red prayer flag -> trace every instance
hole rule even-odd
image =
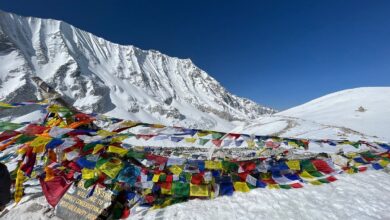
[[[363,172],[367,170],[367,167],[363,166],[358,168],[359,172]]]
[[[201,184],[203,180],[203,176],[200,174],[193,174],[191,179],[191,183],[197,185],[201,185]]]
[[[311,161],[312,163],[318,171],[322,172],[326,174],[328,174],[334,172],[334,170],[330,167],[326,161],[318,159],[316,159]]]
[[[73,183],[70,181],[66,181],[65,177],[60,176],[56,176],[51,180],[46,182],[45,183],[44,178],[40,178],[40,183],[44,194],[48,203],[53,207],[55,207],[59,202],[63,196],[67,191],[71,185]]]
[[[252,171],[256,169],[256,163],[252,161],[251,162],[247,162],[241,163],[241,167],[246,171]]]
[[[250,173],[248,172],[241,172],[243,173],[239,173],[238,175],[242,181],[246,181],[247,175]]]
[[[21,133],[17,131],[7,131],[9,130],[2,132],[0,135],[0,142],[1,142],[17,135]]]
[[[301,188],[304,186],[302,184],[298,183],[294,183],[289,185],[293,188]]]
[[[230,133],[228,135],[229,138],[238,139],[241,135],[242,134]]]
[[[326,178],[329,182],[333,182],[337,180],[337,178],[333,176],[330,176]]]
[[[223,140],[212,140],[212,143],[218,147],[220,147],[222,143]]]
[[[27,135],[32,135],[41,134],[46,130],[49,128],[44,126],[34,124],[30,124],[24,129],[23,133]]]

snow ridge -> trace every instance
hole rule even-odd
[[[238,97],[230,93],[213,78],[192,63],[191,59],[181,59],[168,56],[153,50],[142,50],[131,45],[119,45],[95,36],[61,21],[20,16],[10,13],[0,11],[0,100],[10,102],[33,100],[40,98],[30,76],[39,76],[58,91],[65,96],[67,100],[82,111],[102,113],[121,118],[149,122],[200,128],[208,128],[228,130],[234,127],[234,121],[240,122],[256,118],[264,114],[272,114],[276,110],[261,106],[250,100]]]

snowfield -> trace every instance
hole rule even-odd
[[[350,89],[337,92],[324,96],[301,105],[276,114],[276,115],[294,117],[313,121],[324,124],[348,128],[368,135],[382,137],[390,141],[390,87],[364,87],[362,88]]]
[[[285,137],[320,139],[333,139],[338,140],[342,139],[390,142],[390,87],[363,87],[336,92],[311,101],[299,106],[268,116],[261,117],[249,124],[244,126],[239,126],[233,131],[251,133],[261,135],[275,135]]]

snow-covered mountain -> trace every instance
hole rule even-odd
[[[31,79],[32,76],[38,76],[66,97],[67,100],[82,111],[104,113],[111,116],[128,119],[169,124],[178,124],[189,127],[210,128],[228,130],[234,127],[233,121],[243,121],[256,118],[264,114],[275,113],[273,109],[261,106],[248,99],[238,97],[230,93],[204,71],[193,64],[190,59],[181,59],[168,56],[153,50],[142,50],[130,45],[125,46],[113,43],[81,30],[61,21],[20,16],[0,11],[0,100],[8,102],[35,100],[40,97]],[[19,111],[20,115],[27,113]]]
[[[329,94],[293,108],[278,113],[271,116],[262,117],[246,126],[236,128],[236,131],[243,131],[251,133],[270,135],[268,134],[290,137],[315,138],[326,139],[342,139],[344,138],[356,140],[362,139],[380,141],[390,141],[390,87],[365,87],[345,90]]]
[[[282,112],[272,115],[276,110],[261,106],[249,100],[232,95],[213,78],[193,64],[191,60],[174,58],[153,50],[147,51],[131,46],[124,46],[113,43],[76,28],[62,21],[25,17],[0,11],[0,100],[10,102],[33,100],[41,97],[30,77],[39,76],[59,92],[72,104],[83,111],[105,113],[111,116],[128,119],[206,129],[210,128],[223,131],[232,131],[259,134],[269,134],[290,137],[315,138],[351,139],[390,140],[390,88],[386,87],[352,89],[334,93]],[[13,116],[21,116],[34,109],[12,110]],[[1,111],[0,118],[9,115],[11,111]]]

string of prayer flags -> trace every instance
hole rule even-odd
[[[369,143],[360,141],[310,140],[251,135],[174,127],[138,122],[125,121],[94,114],[75,113],[61,106],[50,105],[45,119],[40,123],[23,124],[0,122],[0,151],[7,149],[6,154],[1,156],[0,161],[6,161],[15,158],[22,161],[14,176],[16,183],[15,201],[20,201],[23,191],[23,183],[27,178],[39,178],[44,193],[49,204],[55,206],[71,184],[82,179],[84,187],[89,188],[88,196],[92,195],[97,184],[117,193],[123,191],[138,198],[140,203],[151,207],[158,208],[195,198],[211,199],[218,196],[231,195],[235,192],[247,192],[254,188],[285,189],[301,188],[306,184],[318,185],[327,184],[337,180],[335,174],[363,172],[368,169],[386,169],[390,162],[389,145],[385,143]],[[313,155],[307,156],[303,154],[298,159],[287,154],[296,148],[307,149],[310,141],[337,146],[338,144],[357,146],[364,145],[371,146],[369,150],[352,154]],[[133,140],[140,142],[151,140],[157,143],[167,141],[201,147],[203,151],[192,148],[165,148],[149,146],[133,146]],[[111,125],[101,130],[93,122],[101,118]],[[241,147],[244,153],[235,154],[223,148],[232,146]],[[214,153],[204,150],[205,146],[217,147]]]

